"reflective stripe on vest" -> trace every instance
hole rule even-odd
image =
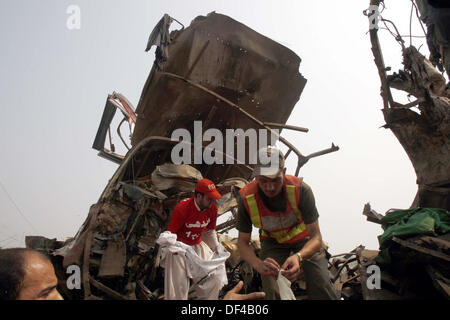
[[[260,213],[259,215],[259,210],[257,205],[255,195],[253,194],[251,194],[246,196],[246,199],[249,207],[251,220],[253,224],[255,227],[260,229],[262,227]]]
[[[294,227],[288,230],[282,230],[269,233],[262,228],[261,218],[257,204],[256,199],[254,194],[247,195],[246,198],[248,206],[250,213],[250,217],[253,224],[256,228],[262,229],[261,235],[267,237],[275,238],[277,242],[282,243],[290,240],[306,230],[306,226],[302,220],[301,213],[296,202],[295,189],[295,185],[286,185],[287,198],[292,209],[297,217],[299,221],[302,221],[302,223],[298,224]]]

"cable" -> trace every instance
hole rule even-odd
[[[412,30],[412,20],[413,8],[414,8],[413,4],[411,5],[410,18],[409,29],[410,33],[409,31],[410,37],[409,36],[410,40],[410,46],[412,46],[412,36],[411,38]]]
[[[11,236],[10,230],[11,232],[11,230],[0,224],[0,226],[3,231],[0,231],[0,234],[11,237],[13,237],[17,240],[19,241],[16,237],[16,235]]]
[[[22,217],[36,233],[40,233],[37,230],[33,225],[26,217],[22,212],[15,202],[9,194],[0,179],[0,185],[7,196],[11,202],[15,207],[19,213]]]
[[[400,37],[406,37],[421,38],[426,38],[426,36],[410,35],[400,35]],[[387,28],[379,27],[379,29],[384,30],[388,30],[389,32],[389,29]],[[395,34],[391,34],[394,36],[395,38]]]
[[[16,243],[21,241],[17,240],[17,239],[18,238],[12,237],[4,239],[1,241],[0,240],[1,245],[0,248],[5,248],[9,247],[12,242],[15,241]],[[16,245],[18,244],[14,245],[14,247],[18,246]]]
[[[413,0],[411,0],[411,2],[415,9],[416,15],[420,24],[421,27],[423,31],[425,36],[426,36],[426,32],[423,25],[422,21],[419,15],[419,11],[416,5]]]
[[[393,22],[387,19],[385,19],[382,17],[380,17],[382,21],[386,28],[400,45],[401,45],[402,51],[402,53],[405,49],[404,45],[404,41],[401,36],[397,28]],[[386,23],[387,22],[388,22],[393,26],[397,33],[397,35],[394,34],[389,28]]]
[[[18,241],[20,241],[14,236],[10,236],[4,239],[0,240],[0,244],[1,243],[8,240],[12,239]]]

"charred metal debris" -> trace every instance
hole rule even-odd
[[[336,146],[305,156],[290,142],[275,132],[275,128],[308,132],[305,128],[285,124],[307,81],[298,71],[301,60],[294,52],[224,15],[212,13],[194,19],[189,27],[169,32],[169,28],[174,19],[165,14],[150,35],[146,51],[156,44],[156,58],[136,109],[124,96],[115,92],[108,96],[93,148],[99,151],[99,155],[120,165],[96,203],[92,205],[87,218],[75,236],[63,242],[39,237],[26,237],[26,247],[38,249],[51,255],[60,282],[59,289],[66,299],[135,299],[154,300],[163,299],[163,272],[159,266],[157,238],[166,228],[173,208],[181,199],[192,196],[195,183],[204,176],[213,180],[224,197],[219,202],[219,216],[229,212],[229,219],[217,226],[219,240],[231,254],[226,264],[229,284],[223,291],[230,289],[240,280],[244,280],[244,292],[260,291],[261,278],[249,265],[240,259],[235,238],[226,235],[235,225],[238,191],[251,179],[252,167],[246,164],[176,165],[171,162],[171,149],[179,142],[169,138],[175,128],[185,128],[194,136],[194,121],[202,121],[203,131],[213,127],[224,133],[227,128],[242,129],[268,129],[288,148],[287,157],[293,153],[297,158],[296,174],[309,159],[339,150]],[[413,47],[406,47],[398,34],[404,56],[405,69],[388,76],[377,34],[378,29],[371,29],[370,36],[375,61],[380,77],[386,127],[392,130],[412,161],[418,177],[418,192],[412,208],[440,208],[444,213],[444,227],[421,233],[393,233],[379,250],[367,250],[361,245],[350,252],[332,256],[328,252],[330,279],[343,300],[382,299],[449,298],[450,272],[450,238],[446,228],[450,187],[449,102],[444,79],[430,62]],[[376,212],[367,203],[363,213],[369,221],[381,224],[385,231],[396,223],[383,221],[400,214],[396,211],[382,215]],[[124,116],[116,132],[128,151],[125,155],[119,154],[112,141],[111,123],[118,108]],[[68,290],[66,269],[72,265],[80,266],[81,290]],[[402,89],[417,99],[410,104],[402,105],[394,101],[390,92],[391,88]],[[298,299],[306,299],[306,284],[301,275],[291,288]],[[127,143],[120,129],[125,122],[129,125],[131,144]],[[380,268],[379,279],[370,272],[374,266]],[[251,243],[258,254],[260,246],[256,239]],[[371,5],[380,6],[380,1],[371,0]],[[403,218],[417,215],[408,211]],[[417,107],[421,113],[411,111],[411,107]],[[247,156],[250,148],[245,140]],[[194,151],[194,144],[188,146]]]

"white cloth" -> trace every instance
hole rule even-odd
[[[160,265],[166,269],[165,276],[165,292],[171,292],[178,289],[176,282],[181,284],[180,295],[176,293],[171,294],[171,298],[178,299],[183,299],[187,294],[185,287],[186,279],[191,278],[200,290],[196,290],[198,295],[207,297],[201,289],[217,291],[213,296],[218,296],[218,292],[222,287],[228,283],[225,267],[225,262],[231,254],[225,250],[221,244],[219,244],[217,253],[211,254],[211,250],[203,242],[195,246],[190,246],[176,240],[177,235],[167,231],[161,234],[157,241],[160,246]],[[185,275],[180,275],[182,269],[185,269]],[[202,297],[197,298],[202,299]]]
[[[279,292],[281,300],[296,300],[295,296],[291,288],[291,282],[281,274],[281,270],[278,275],[277,282],[279,288]]]

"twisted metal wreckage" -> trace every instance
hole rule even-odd
[[[58,289],[67,299],[140,299],[153,300],[163,298],[163,273],[159,267],[157,237],[167,226],[173,208],[181,199],[192,196],[195,182],[204,177],[213,180],[224,197],[218,201],[219,215],[231,212],[229,220],[217,226],[219,240],[231,254],[226,264],[229,283],[224,292],[243,279],[247,292],[260,290],[260,277],[239,256],[235,240],[224,233],[234,228],[237,205],[236,198],[239,189],[249,182],[252,172],[251,166],[244,164],[212,164],[174,165],[171,160],[171,150],[178,142],[169,138],[176,128],[185,128],[194,137],[194,121],[202,121],[202,129],[216,128],[225,136],[225,129],[265,129],[273,133],[288,148],[287,157],[293,152],[297,158],[296,176],[308,159],[339,150],[336,146],[305,156],[292,144],[273,130],[278,127],[307,133],[308,129],[285,124],[306,83],[306,79],[299,73],[300,58],[290,50],[224,15],[211,13],[194,19],[189,27],[169,32],[169,26],[175,19],[165,15],[150,35],[147,51],[156,44],[156,58],[136,110],[124,96],[115,92],[108,96],[93,148],[99,151],[99,155],[117,163],[119,167],[107,185],[98,202],[91,207],[87,218],[75,237],[64,242],[38,237],[26,237],[27,246],[47,252],[52,258],[59,281]],[[387,76],[377,36],[377,28],[370,31],[375,61],[381,78],[386,123],[400,141],[414,165],[418,178],[419,191],[413,206],[423,206],[430,201],[443,209],[442,187],[448,192],[449,172],[449,143],[448,100],[436,94],[436,85],[429,78],[427,61],[413,47],[405,49],[405,69],[401,73],[403,89],[416,96],[421,114],[410,111],[410,106],[402,106],[392,100],[389,87],[399,86],[398,75]],[[359,246],[351,252],[331,257],[329,265],[331,279],[343,299],[383,299],[415,297],[392,272],[389,268],[382,268],[383,289],[374,291],[367,288],[367,268],[377,262],[378,251]],[[440,284],[448,284],[449,239],[429,237],[427,249],[410,240],[395,239],[408,242],[407,247],[422,253],[428,261],[427,270],[435,275],[435,286],[445,294]],[[124,156],[116,154],[109,129],[117,108],[124,117],[116,131],[129,152]],[[82,290],[68,290],[66,268],[72,265],[81,266]],[[305,299],[305,283],[301,277],[292,286],[297,299]],[[127,121],[133,127],[130,148],[122,136],[120,128]],[[379,223],[383,217],[366,205],[364,212],[370,221]],[[250,147],[242,134],[235,137],[246,145],[246,160],[250,155]],[[257,253],[260,243],[255,239],[251,242]],[[194,144],[183,141],[194,154]],[[435,259],[441,264],[446,268],[436,268]],[[372,0],[370,4],[380,6],[380,1]],[[104,146],[109,135],[110,149]],[[433,251],[432,255],[424,254],[424,249]]]

